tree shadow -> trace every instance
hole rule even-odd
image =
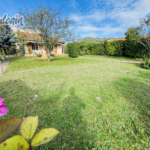
[[[87,122],[84,117],[82,113],[85,107],[85,105],[79,97],[75,93],[75,89],[71,88],[68,96],[64,97],[63,92],[65,87],[65,83],[62,83],[56,91],[55,93],[51,93],[46,91],[40,92],[40,90],[45,90],[41,88],[37,90],[33,90],[26,85],[27,84],[19,80],[15,82],[11,80],[7,82],[0,82],[0,91],[7,89],[0,94],[0,97],[6,98],[4,102],[6,104],[9,111],[8,115],[0,118],[0,121],[12,117],[16,117],[23,118],[23,116],[39,116],[39,124],[36,133],[45,128],[55,128],[61,133],[57,136],[49,143],[40,147],[34,148],[35,149],[47,150],[47,149],[51,150],[58,149],[58,150],[65,149],[74,149],[76,150],[91,149],[95,147],[94,139],[94,134],[88,131]],[[17,135],[15,134],[20,134],[19,129],[13,133],[12,136]],[[34,96],[35,92],[38,96],[38,98],[34,100]]]
[[[45,147],[45,149],[53,150],[56,149],[60,150],[63,149],[73,149],[77,150],[90,149],[94,148],[94,136],[92,133],[88,133],[87,123],[82,114],[82,110],[85,108],[85,104],[82,101],[75,93],[75,89],[73,88],[70,89],[70,94],[65,98],[61,100],[60,100],[62,92],[61,87],[59,93],[50,97],[46,100],[50,102],[49,111],[45,111],[47,112],[44,117],[40,118],[41,121],[40,128],[43,128],[44,126],[49,127],[53,127],[59,130],[60,134],[53,140],[48,144]],[[39,149],[43,150],[43,146]]]
[[[137,135],[141,136],[141,138],[143,137],[148,138],[150,135],[150,93],[150,85],[148,85],[144,84],[136,79],[134,79],[126,77],[127,78],[121,78],[114,82],[113,85],[118,91],[121,96],[123,96],[127,103],[131,104],[133,106],[132,108],[138,116],[134,118],[136,119],[131,120],[131,124],[134,134]],[[144,73],[142,76],[145,75]]]

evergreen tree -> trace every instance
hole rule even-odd
[[[14,34],[12,29],[7,25],[2,25],[1,27],[0,34],[1,32],[0,37],[0,48],[2,48],[4,50],[5,54],[5,55],[9,55],[9,48],[12,46],[16,46],[15,43],[16,43],[16,39],[15,34]]]

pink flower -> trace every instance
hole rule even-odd
[[[9,112],[7,108],[6,107],[5,108],[6,104],[3,104],[4,98],[0,98],[0,117],[3,116],[7,115],[8,111]]]

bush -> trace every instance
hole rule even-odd
[[[116,54],[115,51],[116,51],[115,47],[111,44],[113,42],[108,42],[106,46],[106,50],[109,56],[110,55],[112,56]]]
[[[92,48],[91,55],[103,55],[105,50],[104,45],[105,44],[97,44]]]
[[[80,55],[83,56],[84,55],[83,51],[80,51]]]
[[[42,57],[42,54],[36,54],[37,57]]]
[[[150,58],[145,58],[145,60],[141,65],[142,68],[146,69],[150,69]]]
[[[68,49],[68,53],[69,57],[76,58],[77,58],[80,52],[79,48],[79,44],[76,42],[72,42],[74,43],[68,43],[67,45]]]
[[[122,56],[124,48],[124,40],[119,40],[117,41],[112,41],[111,43],[115,48],[115,55],[118,56]]]
[[[16,49],[14,47],[10,47],[9,50],[9,55],[13,55],[16,54]]]

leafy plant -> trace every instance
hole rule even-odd
[[[150,69],[150,59],[149,58],[145,58],[144,62],[141,64],[142,68],[149,69]]]
[[[69,57],[75,58],[78,57],[79,53],[79,44],[75,42],[71,43],[69,43],[67,44]]]
[[[115,47],[110,43],[112,42],[108,42],[106,46],[106,50],[108,53],[108,55],[113,55],[111,56],[115,55],[115,49],[116,51]]]
[[[47,128],[42,130],[35,135],[33,139],[33,137],[38,125],[38,116],[34,117],[35,116],[30,116],[24,119],[25,120],[18,118],[11,118],[4,120],[0,122],[0,150],[24,150],[24,149],[28,150],[32,150],[33,147],[36,147],[47,143],[51,141],[59,132],[59,131],[53,128]],[[0,116],[2,116],[6,115],[8,111],[5,104],[3,104],[4,98],[0,98]],[[21,124],[21,135],[16,135],[6,140],[6,138],[12,134],[16,129],[20,127]],[[29,144],[28,144],[26,140],[30,141],[29,142]]]
[[[17,135],[10,138],[0,144],[0,149],[7,150],[17,150],[19,146],[19,150],[28,149],[28,150],[32,150],[33,147],[36,147],[45,144],[49,142],[60,132],[53,128],[47,128],[42,130],[35,135],[33,139],[32,138],[34,134],[38,125],[38,117],[30,116],[26,118],[25,118],[23,122],[22,121],[22,119],[17,118],[13,118],[5,120],[1,122],[0,123],[0,128],[2,133],[1,134],[1,141],[5,139],[7,137],[15,130],[19,127],[20,123],[22,122],[21,127],[21,135]],[[28,144],[26,140],[30,141],[29,142],[29,144]],[[2,129],[6,129],[7,130],[2,130]],[[31,140],[32,139],[32,142]]]

